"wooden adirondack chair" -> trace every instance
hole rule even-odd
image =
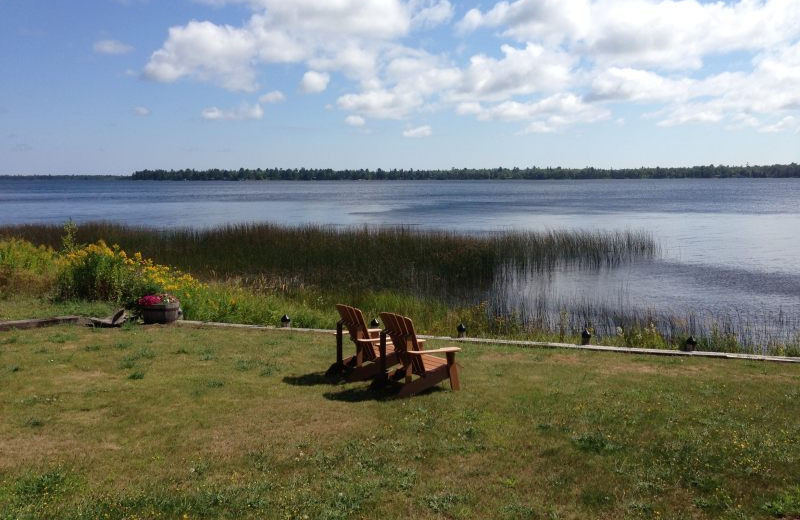
[[[460,388],[458,367],[455,361],[455,353],[462,349],[455,347],[448,347],[432,350],[422,350],[425,340],[417,338],[411,319],[397,314],[383,312],[380,315],[386,329],[381,333],[381,337],[384,342],[387,335],[391,338],[394,352],[401,366],[391,376],[393,380],[405,380],[398,394],[399,398],[413,395],[433,386],[446,379],[450,380],[451,389],[457,392]],[[430,354],[445,354],[447,359],[443,359]],[[386,373],[379,370],[379,377]],[[383,352],[383,342],[379,348]],[[413,375],[419,376],[413,380]]]
[[[327,374],[345,373],[348,380],[353,381],[371,379],[377,375],[380,367],[377,362],[379,358],[380,328],[369,329],[360,309],[338,303],[336,306],[341,318],[337,324],[336,339],[337,357],[336,361],[328,370]],[[345,359],[343,357],[343,330],[346,328],[356,348],[356,354]],[[398,362],[392,343],[387,343],[384,364],[384,371]]]

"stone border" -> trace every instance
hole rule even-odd
[[[86,319],[78,316],[60,316],[60,317],[37,319],[6,321],[0,322],[0,331],[8,331],[14,329],[30,329],[65,324],[79,323]]]
[[[461,343],[517,346],[527,348],[548,348],[580,350],[644,355],[693,357],[760,361],[787,363],[800,363],[800,358],[747,354],[700,351],[687,352],[676,350],[618,347],[598,345],[580,345],[564,343],[478,338],[455,338],[443,336],[417,335],[421,338]],[[335,334],[335,331],[327,329],[293,328],[269,326],[181,320],[174,323],[181,325],[193,327],[202,327],[206,326],[215,327],[300,332]]]
[[[646,355],[665,356],[677,356],[744,360],[786,363],[800,363],[800,358],[746,354],[701,351],[687,352],[676,350],[618,347],[598,345],[580,345],[565,343],[478,338],[456,338],[441,336],[419,335],[420,338],[453,342],[475,344],[516,346],[526,348],[550,348]],[[181,326],[198,327],[213,327],[314,333],[335,334],[335,330],[323,329],[278,327],[272,326],[181,320],[174,323]],[[14,329],[29,329],[64,324],[80,324],[89,323],[87,319],[77,316],[63,316],[52,318],[10,321],[0,322],[0,331],[8,331]]]

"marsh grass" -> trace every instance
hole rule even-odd
[[[407,400],[392,400],[366,391],[367,384],[329,381],[321,375],[335,356],[332,336],[291,332],[151,327],[94,332],[66,327],[14,332],[21,340],[4,346],[3,361],[29,367],[24,377],[0,372],[0,402],[4,403],[0,434],[4,456],[0,461],[0,518],[118,519],[129,518],[343,518],[695,518],[791,518],[798,514],[800,447],[800,366],[687,358],[679,359],[465,344],[457,359],[462,366],[462,391],[435,390]],[[155,352],[141,383],[117,368],[124,356],[147,349]],[[31,347],[60,332],[78,334],[73,342],[53,344],[48,358],[36,355]],[[200,361],[198,337],[216,346],[216,361]],[[260,377],[264,366],[280,366],[280,377]],[[131,345],[123,352],[112,348],[123,340]],[[85,350],[90,345],[101,345],[103,355]],[[42,427],[26,425],[31,418],[43,421]],[[430,341],[430,348],[447,346],[448,342]],[[190,355],[162,355],[184,349]],[[239,370],[242,359],[251,369]]]
[[[158,229],[97,222],[81,224],[75,235],[77,242],[92,243],[102,239],[109,244],[118,244],[127,251],[137,251],[161,264],[171,265],[207,279],[240,278],[247,286],[271,289],[310,284],[324,288],[337,287],[409,289],[430,288],[457,290],[464,287],[472,288],[491,283],[494,275],[502,266],[511,262],[523,269],[547,270],[565,262],[582,267],[597,267],[658,254],[658,246],[650,235],[642,232],[591,232],[585,231],[503,232],[481,235],[472,235],[438,231],[421,231],[406,227],[378,227],[344,228],[313,225],[290,227],[265,223],[229,225],[210,229]],[[61,226],[28,224],[0,228],[0,237],[17,237],[55,248],[61,247],[63,231]]]
[[[711,314],[678,315],[638,308],[624,302],[594,302],[562,298],[552,294],[532,295],[519,284],[519,280],[548,276],[554,269],[607,269],[623,262],[647,260],[660,253],[653,239],[645,233],[596,233],[582,232],[504,233],[477,235],[417,231],[407,228],[343,228],[311,226],[293,228],[264,224],[241,224],[206,230],[160,230],[91,222],[71,231],[73,244],[103,239],[131,251],[140,250],[160,263],[174,265],[206,279],[207,285],[190,290],[180,297],[186,318],[194,320],[277,325],[282,315],[289,314],[295,327],[334,328],[336,321],[333,304],[346,302],[364,310],[369,319],[388,309],[414,318],[418,331],[451,336],[460,322],[466,324],[470,335],[578,343],[584,326],[592,330],[594,341],[619,346],[672,349],[681,347],[689,335],[697,337],[699,350],[799,356],[800,352],[800,318],[785,315]],[[0,236],[18,236],[56,246],[64,240],[63,230],[57,226],[25,225],[0,228]],[[16,306],[0,301],[0,319],[6,310],[28,318]],[[49,249],[27,247],[15,257],[27,257]],[[22,308],[37,310],[23,299]]]

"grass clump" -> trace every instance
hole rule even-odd
[[[793,518],[800,517],[800,485],[780,495],[776,498],[764,504],[762,509],[766,512],[777,518]]]

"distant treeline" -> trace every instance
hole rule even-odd
[[[228,170],[220,169],[198,170],[191,169],[173,170],[142,170],[132,174],[132,180],[355,180],[444,180],[517,179],[535,180],[550,179],[655,179],[678,178],[781,178],[800,177],[800,165],[792,163],[787,165],[743,166],[729,166],[715,165],[671,168],[603,169],[590,167],[579,169],[557,168],[501,168],[481,169],[469,168],[442,170],[423,170],[407,169],[378,170],[359,169],[346,170],[298,168],[292,169],[248,169]]]

